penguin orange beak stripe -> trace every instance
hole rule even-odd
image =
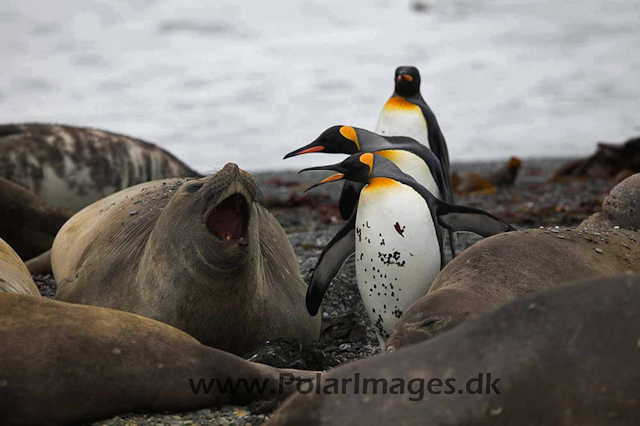
[[[397,80],[398,80],[399,83],[402,80],[409,81],[407,82],[411,82],[413,81],[413,77],[411,75],[405,74],[401,74],[403,75],[399,75]]]
[[[304,154],[323,151],[325,147],[321,145],[316,145],[318,146],[311,146],[307,148],[305,147],[301,148],[298,150],[293,151],[285,155],[284,158],[285,159],[296,156]]]
[[[318,183],[321,184],[322,184],[335,181],[340,180],[344,178],[344,174],[340,173],[337,173],[326,178],[320,182]]]
[[[324,146],[314,146],[316,147],[312,147],[299,152],[296,154],[294,155],[300,155],[310,153],[323,151],[324,150]]]
[[[313,185],[305,190],[304,192],[306,192],[320,185],[327,183],[336,181],[341,180],[344,178],[344,174],[340,173],[339,173],[332,175]]]

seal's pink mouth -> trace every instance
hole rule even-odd
[[[210,214],[208,220],[208,225],[211,231],[222,241],[240,244],[247,244],[246,239],[246,234],[249,216],[249,207],[245,197],[239,194],[233,194],[221,202]]]

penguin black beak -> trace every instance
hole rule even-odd
[[[321,145],[317,145],[315,141],[299,149],[293,151],[285,155],[283,159],[285,159],[304,154],[305,154],[324,151],[325,147]]]

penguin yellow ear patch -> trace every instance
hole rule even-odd
[[[347,139],[355,143],[357,147],[358,151],[360,151],[360,147],[357,134],[354,128],[349,126],[342,126],[340,129],[340,134]]]
[[[365,153],[360,156],[359,160],[364,164],[368,165],[369,167],[369,174],[371,173],[373,165],[373,160],[374,158],[372,153]]]

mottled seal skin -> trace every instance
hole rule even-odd
[[[104,197],[122,189],[144,182],[166,178],[184,176],[199,176],[194,171],[168,152],[152,144],[126,136],[95,129],[52,124],[27,123],[0,125],[0,176],[13,181],[31,190],[48,204],[67,208],[76,211]]]
[[[239,354],[247,353],[273,337],[318,339],[320,320],[309,315],[305,308],[306,285],[300,275],[296,257],[285,233],[274,217],[256,201],[257,187],[251,175],[230,163],[215,175],[195,180],[175,179],[145,183],[119,192],[87,207],[67,222],[55,239],[51,256],[53,271],[58,284],[57,299],[75,303],[114,308],[156,319],[185,331],[207,345]],[[227,228],[215,223],[229,221]]]
[[[616,226],[629,229],[640,230],[640,173],[636,173],[623,181],[614,187],[603,203],[602,212],[597,213],[584,220],[578,227],[582,229],[591,228],[612,228]]]
[[[640,271],[640,233],[635,231],[610,229],[588,230],[566,229],[534,229],[498,235],[476,243],[452,261],[441,271],[427,295],[416,301],[403,315],[396,325],[386,345],[387,350],[392,350],[422,341],[518,298],[571,281],[593,277],[619,274],[628,271]]]
[[[150,319],[111,309],[84,306],[14,294],[0,293],[0,415],[2,425],[60,425],[79,424],[133,411],[184,411],[232,403],[243,404],[256,399],[281,399],[296,390],[290,376],[309,377],[309,372],[278,369],[244,360],[228,353],[201,345],[192,337],[174,328]],[[193,379],[196,386],[201,378],[208,382],[213,378],[221,380],[258,380],[265,385],[264,391],[249,392],[240,385],[236,394],[224,394],[214,385],[209,394],[193,392],[189,379]],[[280,373],[283,379],[280,393]]]
[[[34,193],[15,183],[0,177],[0,238],[4,239],[18,254],[23,260],[27,260],[50,249],[56,234],[65,222],[73,215],[72,211],[63,208],[50,206],[37,197]]]
[[[3,292],[16,293],[40,297],[40,293],[27,268],[12,247],[0,238],[0,294]]]
[[[358,373],[361,383],[359,394],[355,394],[353,383],[348,384],[343,395],[310,394],[291,396],[268,421],[267,426],[304,425],[407,425],[561,425],[565,426],[638,425],[640,416],[640,275],[631,276],[606,277],[554,288],[513,302],[435,338],[389,354],[347,364],[321,376],[320,390],[333,383],[328,379],[354,379]],[[363,378],[386,379],[390,387],[385,395],[379,383],[377,395],[372,393],[374,384],[368,384],[368,393],[364,393]],[[483,373],[482,394],[470,394],[466,387],[468,379],[478,378]],[[405,394],[390,394],[391,385],[400,378],[405,381]],[[412,395],[408,390],[409,380],[424,379],[424,397],[419,400],[419,382],[414,382]],[[454,378],[453,393],[443,381]],[[499,394],[488,385],[487,372]],[[472,392],[478,389],[477,381],[469,387]]]

